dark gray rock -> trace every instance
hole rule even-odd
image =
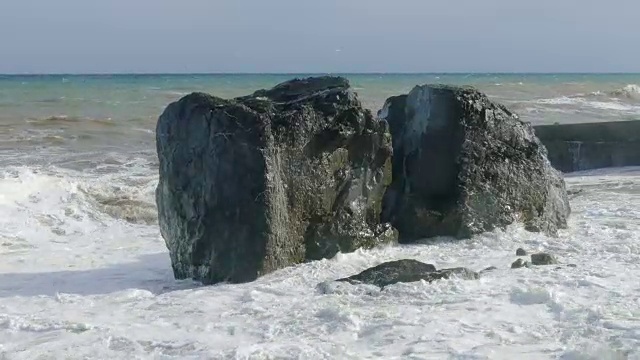
[[[497,267],[493,266],[489,266],[491,267],[488,267],[480,271],[481,275],[483,273],[492,271],[497,269]]]
[[[433,280],[442,279],[448,279],[454,277],[465,280],[476,280],[480,278],[480,274],[467,268],[461,267],[455,268],[448,268],[439,270],[433,274]]]
[[[525,267],[529,267],[529,263],[526,261],[522,259],[518,259],[511,264],[511,268],[514,269]]]
[[[379,116],[388,120],[393,139],[393,181],[386,194],[383,209],[383,221],[390,221],[399,231],[402,243],[437,236],[451,236],[462,238],[504,227],[517,221],[524,223],[527,230],[555,235],[558,229],[566,227],[570,209],[563,177],[549,164],[545,148],[536,137],[530,124],[519,120],[517,116],[501,105],[493,103],[483,94],[472,88],[437,85],[416,86],[409,94],[388,99]]]
[[[466,268],[455,268],[436,270],[435,266],[409,259],[387,262],[368,269],[356,275],[341,279],[335,281],[341,281],[348,282],[352,284],[371,284],[383,288],[386,286],[400,282],[406,283],[423,280],[430,282],[441,279],[448,279],[454,277],[470,280],[479,278],[479,274]]]
[[[580,195],[584,195],[585,191],[585,189],[567,189],[567,193],[569,197],[570,200],[575,198],[579,196]]]
[[[557,259],[553,255],[546,253],[537,253],[531,255],[531,263],[534,265],[552,265],[557,264],[559,263]]]
[[[290,265],[352,251],[397,241],[397,231],[387,224],[380,225],[382,197],[391,180],[391,140],[386,122],[375,119],[369,110],[364,109],[344,77],[321,77],[293,80],[248,96],[227,100],[201,93],[193,93],[168,106],[157,122],[157,149],[159,160],[159,183],[156,192],[160,229],[170,253],[175,278],[192,278],[207,284],[225,281],[242,282],[254,280],[259,276]]]
[[[526,256],[527,254],[526,250],[525,250],[522,248],[518,248],[516,251],[516,256]]]

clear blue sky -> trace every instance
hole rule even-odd
[[[563,72],[640,72],[640,0],[264,0],[0,0],[0,73],[215,72]]]

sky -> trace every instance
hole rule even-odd
[[[640,0],[299,0],[0,0],[0,73],[230,73],[387,72],[640,72],[640,28],[638,24]]]

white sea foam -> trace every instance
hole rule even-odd
[[[628,84],[622,88],[614,91],[611,94],[615,96],[620,96],[633,99],[640,99],[640,85],[634,84]]]
[[[108,172],[92,178],[86,174],[50,168],[6,167],[0,180],[0,356],[9,359],[112,358],[165,359],[507,359],[640,359],[640,259],[640,168],[574,174],[566,179],[573,190],[584,190],[572,198],[573,213],[570,228],[554,238],[526,232],[519,225],[461,242],[443,240],[433,245],[398,246],[338,255],[334,258],[283,269],[249,284],[197,287],[189,281],[173,281],[169,258],[155,224],[127,221],[101,209],[92,192],[114,197],[125,195],[152,204],[155,173],[141,163],[128,163],[129,176]],[[410,257],[442,267],[467,266],[477,271],[493,264],[499,269],[485,274],[480,281],[446,280],[430,284],[422,282],[392,285],[381,291],[373,287],[336,284],[330,280],[359,272],[382,261]],[[550,251],[564,263],[578,264],[575,268],[562,266],[510,269],[516,247]]]
[[[536,100],[534,103],[546,105],[569,105],[574,106],[578,109],[584,109],[584,107],[602,110],[611,110],[630,113],[640,113],[640,105],[637,105],[624,103],[616,99],[611,99],[604,101],[593,100],[578,96],[562,96],[562,97],[542,99]]]
[[[589,108],[597,110],[609,110],[621,113],[634,114],[640,113],[640,104],[635,100],[640,100],[640,86],[633,84],[629,84],[619,89],[611,91],[593,91],[589,93],[579,93],[571,95],[540,99],[533,101],[536,104],[545,106],[544,111],[553,111],[554,107],[561,107],[565,105],[574,109],[574,112],[579,113]],[[527,101],[524,103],[531,103]]]

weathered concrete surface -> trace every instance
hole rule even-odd
[[[542,125],[534,127],[536,134],[547,149],[549,160],[555,168],[563,172],[570,172],[611,167],[640,166],[640,120],[632,121],[568,124]]]
[[[168,106],[158,120],[156,132],[159,163],[159,182],[156,194],[161,232],[170,252],[175,278],[192,278],[206,283],[251,281],[259,276],[290,265],[396,241],[398,233],[389,225],[380,223],[382,199],[391,178],[391,139],[386,122],[375,119],[369,110],[364,109],[344,78],[320,77],[288,81],[269,90],[258,91],[252,95],[228,100],[200,93],[191,94]]]

